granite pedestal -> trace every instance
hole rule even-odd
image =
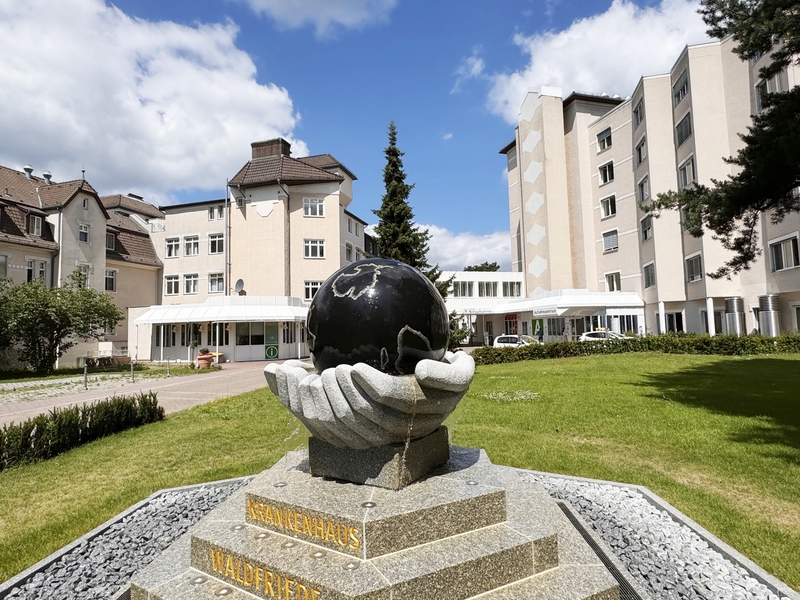
[[[542,487],[523,480],[515,470],[491,464],[484,452],[452,447],[449,462],[429,476],[399,491],[314,477],[309,471],[308,455],[303,451],[293,452],[215,510],[132,580],[131,600],[237,599],[276,598],[280,600],[401,599],[443,598],[459,600],[480,596],[487,599],[538,598],[619,600],[617,583]]]

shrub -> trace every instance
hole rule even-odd
[[[496,348],[485,346],[476,349],[471,353],[477,365],[483,365],[549,358],[565,358],[577,356],[634,352],[659,352],[671,354],[690,354],[738,356],[744,355],[800,353],[800,335],[786,335],[776,338],[753,336],[718,335],[711,337],[705,334],[672,334],[596,342],[563,341],[547,343],[543,345],[530,345],[513,348]]]
[[[89,405],[71,406],[63,409],[55,408],[49,413],[36,416],[19,424],[6,425],[0,428],[0,470],[19,465],[45,460],[102,437],[164,419],[164,408],[158,405],[156,392],[149,392],[131,396],[114,396]]]

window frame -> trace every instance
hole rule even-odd
[[[641,242],[645,242],[653,238],[653,231],[652,222],[653,218],[652,214],[648,214],[640,219],[640,238]]]
[[[165,258],[178,258],[180,255],[181,241],[180,237],[176,237],[172,238],[165,238]]]
[[[672,87],[673,108],[676,108],[689,93],[689,79],[688,68],[685,68]]]
[[[643,265],[642,269],[643,273],[643,289],[648,289],[656,285],[656,279],[655,264],[653,260]],[[651,280],[648,285],[648,268],[652,274]]]
[[[767,245],[769,249],[770,259],[770,267],[772,273],[782,272],[800,267],[800,232],[795,232],[769,241]],[[775,251],[779,246],[781,250],[781,260],[782,266],[778,269]],[[785,266],[787,256],[795,263],[789,266]],[[783,246],[788,243],[789,248],[788,253]]]
[[[81,243],[90,243],[91,239],[90,232],[91,228],[90,224],[84,223],[78,223],[78,241]]]
[[[596,137],[597,143],[597,151],[598,153],[602,152],[611,148],[613,144],[612,131],[611,127],[609,126],[599,133],[598,133]]]
[[[687,283],[692,283],[702,281],[704,277],[702,263],[702,252],[697,252],[684,258],[685,270],[685,279]],[[699,268],[696,272],[696,277],[692,278],[690,274],[690,262],[696,261],[697,260],[699,264]]]
[[[598,167],[598,171],[599,183],[600,186],[606,185],[614,181],[614,161],[612,160],[607,162],[606,162]]]
[[[640,124],[644,121],[645,115],[643,98],[640,98],[638,102],[635,106],[632,112],[633,129],[636,130]]]
[[[352,244],[346,242],[345,247],[345,260],[349,262],[352,262],[353,258],[353,248]]]
[[[41,216],[37,215],[28,215],[28,233],[33,236],[42,237],[43,224],[43,220]]]
[[[199,235],[195,234],[193,235],[187,235],[183,237],[184,255],[186,257],[199,255]]]
[[[618,228],[614,228],[602,232],[601,235],[603,247],[603,254],[619,251],[619,232]],[[615,239],[616,237],[616,246],[612,247],[607,247],[606,239],[612,240],[611,235],[612,233]]]
[[[601,199],[600,201],[601,219],[607,219],[616,216],[617,212],[616,207],[616,198],[615,194],[611,194],[611,195]],[[606,203],[608,206],[608,210],[606,210]]]
[[[692,154],[681,163],[678,168],[678,189],[683,189],[696,182],[696,172],[694,160],[694,155]],[[686,177],[687,167],[691,167],[691,179]]]
[[[115,250],[116,242],[116,235],[111,232],[106,232],[105,247],[108,250]]]
[[[638,143],[636,144],[635,149],[636,166],[641,165],[647,157],[646,136],[642,136]]]
[[[197,295],[199,292],[199,273],[192,273],[190,274],[183,274],[183,291],[184,295]],[[191,286],[192,290],[190,288],[190,284],[194,284]]]
[[[325,239],[304,239],[304,259],[308,259],[317,260],[325,258]]]
[[[641,203],[647,201],[650,197],[649,172],[637,182],[637,187],[636,191],[638,200]]]
[[[117,269],[105,269],[104,286],[104,292],[117,293]],[[109,281],[113,282],[112,283],[111,287],[109,287]]]
[[[309,280],[304,281],[304,299],[307,301],[311,301],[316,293],[318,292],[324,282],[325,281]]]
[[[165,275],[164,280],[164,296],[176,296],[180,294],[180,275]],[[170,291],[171,288],[174,291]]]
[[[604,273],[605,283],[607,292],[621,292],[621,271],[620,270]]]
[[[687,140],[693,136],[693,129],[691,117],[691,111],[687,111],[685,115],[679,120],[675,127],[675,138],[676,148],[682,146]],[[681,138],[682,130],[686,130],[685,137]],[[682,127],[685,123],[687,127]]]
[[[208,273],[208,293],[210,294],[225,293],[224,273],[215,271]],[[216,287],[218,289],[213,289]]]
[[[303,197],[303,217],[321,218],[325,216],[324,205],[324,198],[314,197]]]
[[[210,233],[208,239],[209,243],[208,250],[209,255],[216,255],[224,253],[224,233]],[[216,250],[214,249],[216,246]]]

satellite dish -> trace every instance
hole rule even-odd
[[[244,288],[244,284],[243,279],[238,279],[235,284],[234,289],[237,294],[241,293]]]

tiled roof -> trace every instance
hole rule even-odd
[[[320,154],[296,159],[312,166],[322,169],[326,169],[338,167],[342,169],[352,180],[357,180],[357,178],[350,170],[334,157],[329,154]]]
[[[36,209],[30,210],[26,206],[4,200],[2,208],[2,217],[0,217],[0,241],[52,250],[56,250],[58,246],[53,237],[51,228],[44,218],[42,218],[42,236],[37,236],[27,233],[26,219],[29,214],[36,214],[43,216],[42,212]]]
[[[79,192],[83,191],[97,196],[97,191],[85,180],[76,180],[65,182],[48,184],[45,179],[37,176],[27,177],[26,173],[0,166],[0,197],[13,200],[17,203],[46,210],[65,205]]]
[[[121,208],[125,210],[149,217],[163,219],[165,215],[153,205],[147,202],[125,195],[118,194],[114,195],[106,196],[100,198],[101,203],[110,211],[114,208]]]
[[[338,182],[343,181],[342,177],[293,158],[284,155],[255,158],[247,162],[229,183],[233,185],[241,185],[247,187],[275,183],[279,179],[284,183],[304,183],[333,181]]]
[[[107,225],[107,232],[115,234],[115,249],[106,249],[106,259],[159,267],[163,265],[162,264],[155,251],[152,241],[146,231],[128,216],[111,211]]]

